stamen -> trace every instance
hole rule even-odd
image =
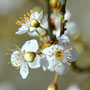
[[[9,61],[8,64],[10,64]]]
[[[68,63],[69,66],[71,66],[71,63]]]
[[[33,13],[35,11],[31,10],[30,9],[30,13]]]
[[[69,48],[68,51],[72,50],[74,48]]]
[[[10,55],[7,53],[5,53],[5,55]]]
[[[7,50],[10,51],[10,49]]]
[[[17,67],[17,71],[19,68],[20,67]]]
[[[22,20],[18,21],[20,20],[17,20],[16,24],[20,26],[21,26],[21,23],[26,23],[24,22],[30,19],[30,14],[31,13],[33,12],[31,9],[31,11],[29,14],[28,11],[26,15],[25,13],[23,19],[21,16],[20,19]]]

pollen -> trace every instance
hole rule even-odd
[[[17,71],[19,68],[20,67],[17,67]]]
[[[15,64],[17,65],[16,61]]]
[[[8,64],[10,64],[9,61]]]
[[[62,58],[63,57],[63,53],[62,50],[58,50],[60,51],[56,51],[55,55],[57,59],[58,58]]]
[[[74,48],[69,48],[68,51],[70,51]]]
[[[33,13],[35,11],[31,10],[30,9],[30,13]]]
[[[5,53],[5,55],[8,55],[8,53]]]
[[[14,67],[16,66],[12,65],[10,66]]]
[[[11,51],[14,51],[14,49],[11,49]]]
[[[18,19],[16,22],[16,24],[19,26],[21,26],[21,23],[25,23],[26,21],[30,19],[30,14],[31,14],[35,11],[31,10],[29,11],[31,12],[26,12],[28,13],[24,14],[23,19],[21,16],[19,21]]]
[[[10,49],[7,50],[10,51]]]
[[[71,63],[68,63],[69,66],[71,66]]]
[[[14,49],[17,50],[17,48]]]

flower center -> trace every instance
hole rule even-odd
[[[32,62],[33,62],[36,56],[37,55],[33,52],[26,52],[24,55],[24,57],[25,61]]]
[[[62,58],[63,56],[63,51],[61,50],[57,51],[56,50],[55,57],[58,58]]]
[[[39,27],[40,25],[40,23],[35,19],[32,20],[30,25],[33,27]]]

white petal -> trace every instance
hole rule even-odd
[[[42,66],[44,71],[46,71],[49,65],[49,63],[46,57],[44,56],[41,60],[41,66]]]
[[[66,24],[67,30],[66,29],[65,34],[69,36],[73,36],[77,34],[78,32],[77,25],[73,22],[69,22]]]
[[[56,65],[57,61],[53,55],[52,57],[46,56],[49,63],[48,70],[49,68],[49,70],[54,72],[55,68],[55,63]]]
[[[37,17],[37,20],[40,21],[42,19],[43,15],[43,9]]]
[[[55,52],[56,48],[55,49],[55,45],[51,45],[51,46],[46,48],[41,52],[46,55],[50,55]]]
[[[66,10],[65,19],[66,20],[70,20],[71,16],[71,14],[69,10]]]
[[[26,79],[29,73],[28,67],[26,63],[24,63],[20,68],[20,73],[23,79]]]
[[[39,55],[36,55],[36,56],[33,62],[29,63],[28,62],[29,67],[33,69],[38,68],[41,66],[40,63],[40,59],[41,59]]]
[[[30,31],[34,31],[38,28],[33,27],[30,26]]]
[[[21,26],[15,34],[23,34],[27,32],[28,30],[29,29],[25,26]]]
[[[64,90],[82,90],[77,86],[79,85],[74,84],[72,85],[71,85],[67,88]]]
[[[19,58],[20,52],[18,51],[14,51],[11,55],[11,63],[16,67],[20,66],[21,65],[20,61],[21,62]]]
[[[75,48],[73,47],[71,51],[70,49],[70,51],[72,55],[72,62],[77,60],[78,58],[78,54]]]
[[[35,12],[33,12],[30,17],[31,21],[33,19],[35,19]]]
[[[26,41],[24,45],[22,46],[21,51],[24,51],[25,49],[25,52],[36,52],[38,49],[39,48],[37,40],[33,39],[34,40],[30,40]]]
[[[37,32],[26,32],[31,36],[38,36]]]
[[[37,19],[39,15],[39,12],[35,11],[35,19]]]
[[[45,28],[48,29],[48,16],[46,14],[42,20],[41,24],[40,25]]]
[[[63,35],[57,39],[59,40],[58,44],[60,45],[63,45],[65,48],[69,42],[69,40],[68,36],[64,35]]]
[[[53,34],[56,35],[57,39],[60,35],[60,29],[56,30],[53,30]]]
[[[59,62],[59,64],[55,67],[55,71],[59,74],[61,75],[65,74],[69,71],[69,67],[70,68],[68,64],[66,64]]]

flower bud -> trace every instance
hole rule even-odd
[[[60,19],[64,19],[64,16],[63,15],[59,16],[62,18]]]
[[[60,8],[61,7],[61,3],[59,2],[57,2],[57,8]]]
[[[33,62],[36,56],[37,55],[33,52],[26,52],[24,55],[24,57],[25,61],[32,62]]]
[[[40,23],[35,19],[32,20],[30,25],[33,27],[39,27],[40,25]]]
[[[57,6],[57,0],[50,0],[50,4],[51,8],[56,8]]]
[[[46,90],[57,90],[57,87],[55,83],[51,83],[48,87],[48,89]]]

